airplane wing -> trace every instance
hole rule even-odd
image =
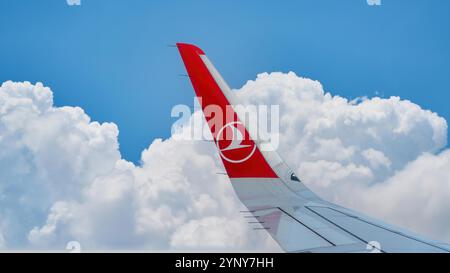
[[[306,187],[275,151],[267,151],[261,148],[261,144],[249,131],[242,114],[236,109],[237,101],[235,95],[202,50],[194,45],[178,43],[177,47],[181,55],[190,79],[207,121],[227,174],[238,197],[248,209],[248,220],[256,224],[259,229],[265,229],[286,252],[449,252],[450,246],[424,238],[417,235],[323,200]],[[217,116],[220,111],[224,113],[222,122],[217,123]]]

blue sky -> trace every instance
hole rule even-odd
[[[68,6],[65,0],[5,0],[0,2],[0,83],[7,80],[41,82],[53,89],[56,106],[70,105],[82,107],[94,120],[115,122],[119,126],[121,151],[124,158],[138,162],[142,150],[156,137],[168,137],[174,119],[170,117],[171,108],[178,103],[193,105],[193,91],[187,79],[177,75],[185,72],[177,51],[165,45],[181,41],[194,43],[203,48],[232,87],[239,87],[260,72],[293,71],[299,75],[319,80],[327,91],[349,98],[379,94],[384,97],[395,95],[408,99],[450,120],[449,102],[450,98],[450,33],[449,0],[382,0],[382,6],[368,6],[365,0],[336,1],[332,0],[296,1],[212,1],[82,0],[82,6]]]

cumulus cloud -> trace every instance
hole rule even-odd
[[[415,160],[409,163],[400,171],[386,181],[368,189],[358,202],[365,211],[375,216],[383,218],[390,222],[399,224],[405,227],[412,227],[416,231],[423,234],[428,234],[429,236],[449,242],[450,240],[450,220],[448,216],[450,209],[450,172],[448,171],[450,166],[450,151],[448,149],[438,154],[424,153]]]
[[[157,139],[142,153],[141,162],[138,166],[123,159],[119,150],[117,125],[110,123],[100,124],[91,120],[80,107],[54,107],[50,89],[40,84],[5,82],[0,89],[0,248],[44,248],[63,249],[68,241],[77,240],[86,249],[243,249],[280,250],[265,232],[253,230],[238,212],[243,209],[225,176],[216,175],[223,170],[214,144],[200,141],[183,141],[175,136],[165,140]],[[447,144],[447,123],[443,118],[412,103],[397,97],[364,99],[352,101],[326,93],[319,82],[299,77],[292,73],[261,73],[256,80],[247,82],[237,93],[243,102],[251,104],[280,104],[280,143],[279,152],[308,186],[327,199],[450,242],[445,215],[450,209],[450,184],[446,170],[450,167],[449,151],[440,152]],[[383,205],[376,203],[381,198]],[[187,133],[182,130],[174,134]]]
[[[287,74],[283,73],[259,74],[256,80],[247,82],[238,92],[243,100],[249,103],[266,103],[279,104],[281,113],[280,123],[280,145],[279,152],[307,185],[327,200],[352,208],[444,241],[450,241],[449,224],[446,215],[450,210],[450,206],[446,200],[450,200],[449,151],[444,150],[447,144],[447,122],[441,117],[407,100],[402,100],[398,97],[382,98],[363,98],[351,101],[339,96],[333,96],[325,91],[319,82],[299,77],[291,72]]]
[[[117,139],[118,129],[114,123],[93,123],[80,107],[53,107],[52,90],[39,84],[5,82],[0,88],[0,216],[1,246],[5,248],[45,248],[64,249],[66,243],[72,240],[78,240],[84,249],[103,249],[107,248],[126,249],[144,248],[149,249],[273,249],[274,243],[264,232],[254,232],[238,212],[243,209],[226,178],[216,174],[222,171],[215,148],[212,143],[156,139],[142,154],[141,165],[137,166],[121,158]],[[230,236],[227,240],[220,239]]]

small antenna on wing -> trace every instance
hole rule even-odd
[[[177,47],[177,45],[171,44],[166,44],[167,47]]]

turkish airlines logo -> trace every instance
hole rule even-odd
[[[220,129],[216,137],[217,141],[216,143],[218,147],[221,157],[225,160],[231,163],[239,163],[243,162],[247,160],[252,156],[256,149],[256,145],[250,138],[244,126],[241,122],[236,121],[228,123]]]

